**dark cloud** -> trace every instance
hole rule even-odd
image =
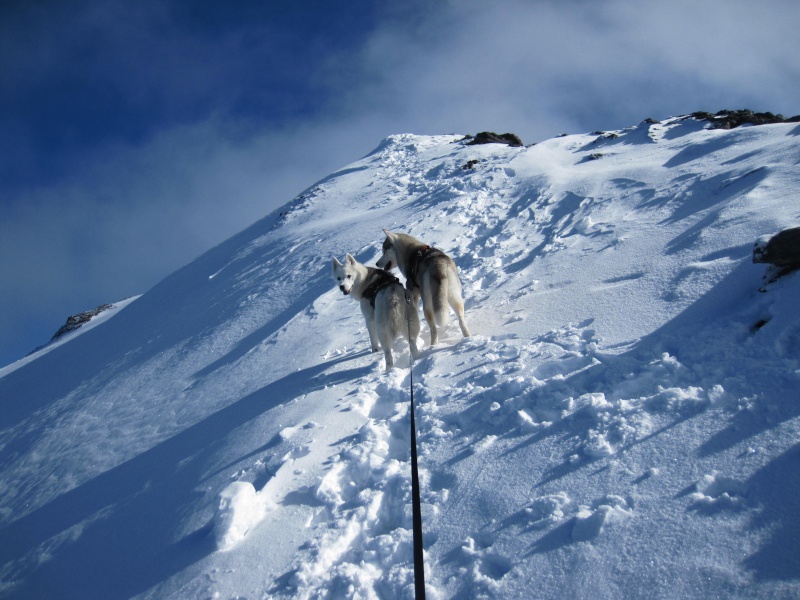
[[[75,168],[70,156],[112,143],[140,144],[166,128],[196,123],[220,115],[252,120],[254,126],[267,126],[313,117],[327,102],[329,81],[322,72],[325,62],[344,61],[373,29],[376,11],[372,2],[356,0],[343,12],[329,2],[238,2],[227,5],[216,2],[183,2],[106,0],[82,3],[52,2],[12,3],[18,10],[7,9],[0,26],[0,59],[4,67],[0,85],[0,127],[4,132],[1,149],[16,159],[0,165],[2,180],[24,184],[56,179]]]

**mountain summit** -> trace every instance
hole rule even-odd
[[[471,145],[465,136],[392,135],[369,155],[322,180],[282,208],[189,264],[140,296],[116,307],[0,373],[0,598],[412,598],[413,592],[410,497],[409,354],[404,341],[396,344],[394,371],[383,374],[382,354],[373,354],[358,305],[340,294],[330,275],[331,258],[350,253],[366,265],[380,257],[383,228],[410,234],[450,254],[459,267],[472,337],[463,340],[454,321],[434,348],[423,323],[420,360],[413,365],[427,587],[431,598],[788,598],[800,595],[800,443],[800,278],[795,271],[771,282],[766,265],[752,262],[754,241],[798,225],[800,125],[788,122],[723,129],[700,117],[678,117],[611,132],[563,136],[528,147],[498,143]]]

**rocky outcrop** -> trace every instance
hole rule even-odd
[[[800,122],[800,115],[787,118],[780,114],[776,115],[770,112],[756,112],[745,109],[741,110],[722,110],[714,114],[706,112],[695,112],[688,116],[700,120],[709,121],[714,129],[732,129],[746,124],[753,125],[758,125],[791,122]]]
[[[778,267],[795,269],[800,267],[800,227],[786,229],[771,237],[765,236],[756,241],[753,253],[753,263],[768,263]]]
[[[93,318],[103,312],[113,307],[113,304],[104,304],[94,309],[76,314],[69,317],[66,322],[54,335],[50,341],[52,342],[58,339],[64,335],[78,329]]]
[[[766,286],[783,276],[800,268],[800,227],[786,229],[771,237],[766,235],[755,242],[753,253],[753,263],[765,263],[771,265],[764,277],[765,284],[760,291],[766,291]]]
[[[497,134],[493,132],[486,132],[481,132],[474,136],[467,136],[463,139],[466,141],[466,145],[476,145],[494,143],[506,144],[512,147],[523,147],[523,142],[517,135],[510,133]]]

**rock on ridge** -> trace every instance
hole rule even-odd
[[[50,341],[51,343],[64,335],[78,329],[93,318],[103,312],[113,307],[113,304],[103,304],[91,310],[85,311],[68,317],[66,322],[53,336]]]
[[[722,110],[714,114],[702,111],[693,113],[689,116],[698,120],[702,120],[709,121],[714,129],[732,129],[746,124],[757,125],[791,122],[800,122],[800,114],[786,119],[781,113],[776,115],[770,112],[756,112],[746,109],[741,110]]]

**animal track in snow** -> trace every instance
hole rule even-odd
[[[470,566],[469,572],[474,581],[478,584],[493,590],[499,581],[513,569],[513,561],[507,557],[493,550],[492,546],[495,541],[495,536],[482,532],[468,538],[462,545],[462,551]]]
[[[565,511],[570,503],[569,497],[565,493],[561,492],[553,495],[548,495],[536,498],[530,505],[523,510],[526,519],[530,527],[534,529],[543,529],[559,522],[565,518]]]
[[[633,510],[631,502],[619,496],[610,495],[592,503],[592,505],[579,507],[572,530],[572,540],[578,542],[591,540],[599,536],[607,525],[630,516]]]
[[[375,589],[391,580],[393,586],[406,587],[413,582],[410,505],[410,436],[407,397],[404,387],[406,373],[395,371],[386,376],[370,376],[358,390],[362,412],[369,418],[355,435],[342,442],[344,446],[326,474],[318,481],[313,493],[324,508],[326,518],[317,518],[309,522],[309,526],[318,528],[321,534],[307,549],[307,555],[296,565],[292,579],[298,597],[313,597],[317,589],[347,589],[354,585],[359,589]]]
[[[695,492],[691,493],[690,497],[694,502],[692,508],[699,510],[714,510],[742,508],[745,503],[746,487],[742,482],[720,475],[716,470],[711,473],[704,475],[695,485]]]

